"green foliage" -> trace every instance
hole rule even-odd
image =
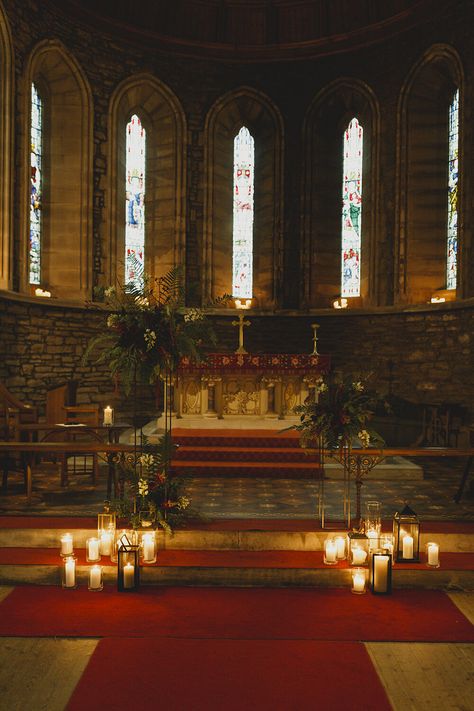
[[[322,441],[327,448],[336,448],[352,442],[357,437],[363,446],[367,446],[371,443],[380,444],[382,440],[377,433],[368,427],[367,423],[371,419],[380,400],[376,393],[367,389],[362,380],[353,375],[343,377],[339,374],[333,372],[325,380],[321,378],[316,387],[317,398],[295,408],[295,413],[300,415],[300,423],[293,428],[301,432],[302,446],[313,446]]]

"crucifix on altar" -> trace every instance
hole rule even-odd
[[[243,311],[250,308],[251,303],[251,299],[247,299],[243,302],[236,298],[235,303],[236,307],[239,311],[238,316],[238,321],[234,320],[230,323],[233,326],[239,327],[239,346],[235,353],[238,354],[248,354],[244,347],[244,327],[252,325],[249,320],[244,320],[244,315]]]

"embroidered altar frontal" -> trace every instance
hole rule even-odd
[[[197,364],[184,359],[181,364],[174,394],[174,406],[178,417],[211,417],[222,418],[236,416],[283,419],[292,416],[294,407],[304,402],[314,388],[317,380],[328,371],[330,364],[330,356],[307,354],[250,354],[214,353],[209,355],[205,362]]]

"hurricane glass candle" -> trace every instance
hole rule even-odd
[[[60,539],[61,546],[60,555],[64,557],[65,556],[71,556],[73,553],[73,536],[69,533],[65,533],[67,534],[62,535]]]
[[[91,591],[101,591],[103,588],[102,571],[102,567],[99,565],[92,565],[89,571],[89,578],[88,589]]]
[[[100,542],[98,538],[94,537],[87,539],[86,544],[86,560],[89,562],[93,562],[100,561],[101,557],[100,550]]]
[[[73,556],[68,556],[63,559],[62,582],[62,587],[68,589],[74,589],[76,586],[76,558]]]
[[[352,583],[351,592],[355,594],[364,594],[366,591],[366,573],[365,569],[361,568],[354,568],[352,571]]]

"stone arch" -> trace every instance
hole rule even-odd
[[[43,90],[45,102],[44,131],[45,149],[45,188],[43,218],[42,268],[41,286],[51,291],[55,297],[71,299],[82,299],[91,297],[92,237],[92,171],[93,115],[91,90],[82,68],[60,41],[46,39],[35,47],[27,61],[22,88],[22,124],[24,128],[24,170],[21,227],[22,241],[21,275],[20,282],[22,290],[29,291],[28,275],[29,191],[29,146],[31,103],[31,83],[35,82]]]
[[[267,96],[249,87],[241,87],[220,98],[211,108],[207,115],[205,127],[205,171],[206,175],[204,217],[203,268],[203,295],[205,300],[223,293],[232,293],[232,234],[233,216],[232,207],[233,141],[240,128],[245,125],[253,136],[255,143],[255,163],[253,289],[255,307],[276,308],[281,276],[283,194],[282,185],[283,121],[278,109]]]
[[[0,217],[0,289],[11,289],[13,274],[12,253],[13,249],[12,240],[12,161],[13,125],[13,70],[14,58],[10,28],[2,5],[0,2]]]
[[[379,108],[372,90],[361,81],[343,78],[332,83],[316,95],[307,112],[303,128],[304,159],[302,196],[303,206],[301,265],[302,275],[302,303],[308,307],[328,307],[341,292],[341,206],[343,153],[342,149],[343,133],[350,120],[356,116],[364,130],[361,265],[361,297],[350,299],[355,306],[377,303],[376,245],[378,150],[379,120]]]
[[[126,79],[116,89],[111,99],[109,111],[109,139],[108,154],[109,158],[108,243],[110,257],[107,272],[110,283],[115,283],[116,278],[123,282],[124,272],[123,263],[124,259],[125,229],[123,217],[125,201],[125,127],[132,113],[139,115],[147,132],[146,155],[145,244],[145,270],[153,277],[159,277],[176,265],[185,263],[185,160],[186,120],[179,100],[167,86],[151,75],[141,74]]]
[[[395,233],[399,235],[396,289],[398,300],[404,303],[428,302],[434,292],[445,289],[446,277],[447,192],[448,160],[448,109],[457,88],[460,92],[459,159],[458,243],[460,247],[458,254],[458,296],[462,291],[462,270],[463,222],[462,218],[463,96],[463,72],[460,58],[454,49],[446,45],[435,45],[428,50],[412,69],[402,88],[399,103],[398,207],[396,212],[399,223]]]

